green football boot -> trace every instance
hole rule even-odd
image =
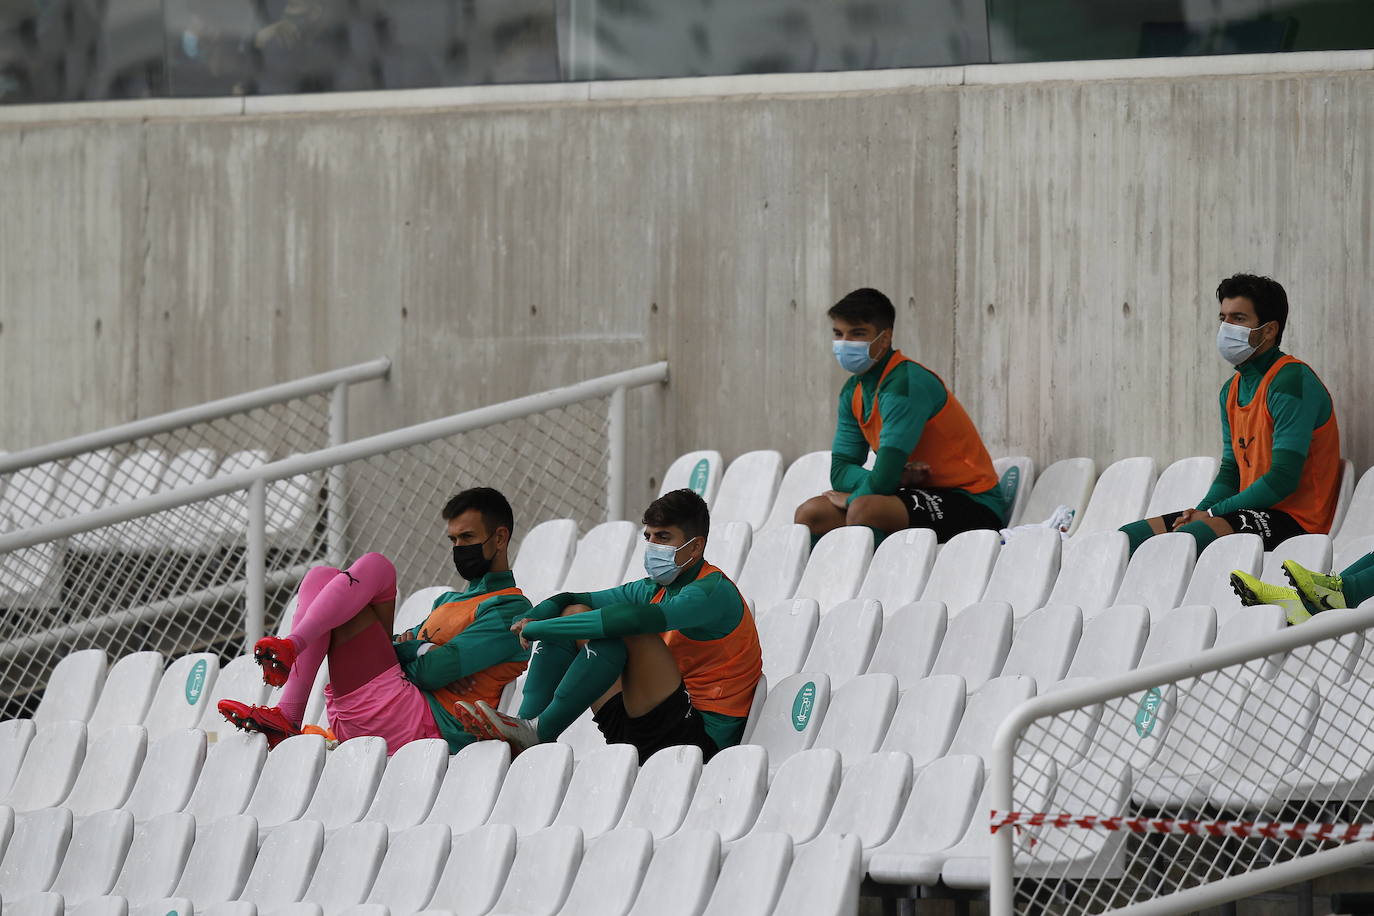
[[[1306,569],[1291,559],[1282,563],[1283,572],[1296,591],[1304,606],[1310,614],[1316,614],[1327,610],[1347,608],[1342,588],[1342,579],[1338,576],[1325,575]]]
[[[1295,625],[1310,619],[1311,615],[1305,607],[1296,589],[1265,583],[1254,576],[1241,570],[1233,570],[1230,576],[1230,585],[1244,606],[1275,605],[1284,609],[1289,625]]]

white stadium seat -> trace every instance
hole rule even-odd
[[[1213,456],[1199,456],[1179,459],[1168,466],[1159,476],[1142,518],[1150,518],[1195,507],[1202,500],[1216,475],[1219,461]]]
[[[1058,531],[1051,529],[1028,529],[1013,533],[999,551],[981,599],[1003,601],[1010,604],[1018,621],[1044,605],[1059,573],[1063,539]]]
[[[865,851],[884,843],[892,833],[904,807],[912,785],[913,773],[911,759],[902,752],[880,752],[861,756],[846,769],[829,815],[818,837],[849,835],[857,837]]]
[[[198,782],[200,772],[207,755],[206,734],[198,729],[187,729],[172,732],[149,744],[135,783],[123,807],[132,813],[139,823],[168,813],[179,812],[186,806]]]
[[[1053,604],[1070,604],[1078,606],[1086,618],[1112,603],[1127,567],[1129,556],[1128,538],[1124,533],[1117,531],[1102,531],[1073,538],[1065,547],[1058,577],[1046,603]]]
[[[796,851],[776,908],[778,914],[806,913],[812,916],[854,916],[860,884],[863,876],[861,845],[857,837],[829,835],[818,841]]]
[[[999,677],[992,679],[968,697],[962,719],[946,753],[950,755],[973,754],[988,760],[996,731],[1010,712],[1023,702],[1036,694],[1036,685],[1033,679],[1022,675]]]
[[[191,815],[180,812],[169,812],[137,825],[121,871],[110,893],[113,898],[140,901],[160,899],[172,894],[186,864],[196,836],[195,820]]]
[[[122,810],[107,810],[84,819],[75,824],[70,842],[50,892],[59,904],[57,912],[110,892],[124,865],[134,834],[133,816]],[[6,903],[6,910],[12,909],[10,903]]]
[[[1273,551],[1266,552],[1260,578],[1266,582],[1282,585],[1288,584],[1281,567],[1282,562],[1291,560],[1308,569],[1325,572],[1331,568],[1333,557],[1333,543],[1331,538],[1324,534],[1307,534],[1291,537],[1276,546]]]
[[[177,658],[165,671],[142,723],[148,731],[149,739],[155,741],[171,731],[199,726],[203,715],[208,706],[219,671],[219,657],[212,653],[194,653]]]
[[[1008,503],[1009,509],[1007,520],[1007,527],[1021,524],[1021,517],[1034,483],[1034,462],[1027,456],[1011,456],[995,459],[993,463],[1004,494],[1009,497]]]
[[[772,914],[792,862],[792,844],[790,836],[780,833],[758,833],[734,845],[721,867],[711,898],[702,916],[768,916]]]
[[[1199,556],[1189,585],[1179,605],[1210,605],[1217,611],[1219,623],[1243,608],[1231,587],[1229,577],[1232,570],[1240,569],[1255,575],[1260,575],[1263,559],[1262,542],[1258,534],[1238,533],[1215,539]]]
[[[772,508],[762,528],[766,529],[781,525],[791,524],[794,520],[795,511],[802,502],[830,490],[830,472],[831,456],[828,450],[812,452],[801,456],[788,467],[780,482]]]
[[[0,721],[0,798],[8,791],[21,767],[29,745],[36,731],[34,721],[29,719],[12,719]],[[1,853],[4,845],[0,845]]]
[[[571,746],[575,761],[579,761],[609,746],[603,734],[595,721],[592,710],[587,709],[557,738],[560,742]]]
[[[302,815],[303,819],[319,821],[330,830],[361,820],[368,810],[380,784],[386,767],[386,741],[380,737],[362,736],[343,741],[329,754],[309,806]]]
[[[64,804],[77,818],[121,807],[129,797],[143,765],[148,743],[147,732],[140,726],[120,726],[109,730],[97,741],[88,741],[85,757],[80,771]]]
[[[449,764],[448,742],[440,738],[427,738],[412,741],[402,746],[391,755],[371,805],[363,820],[384,823],[393,833],[422,823],[431,809]]]
[[[66,518],[89,513],[105,505],[104,495],[115,469],[116,457],[112,449],[105,448],[75,456],[68,461],[63,479],[63,485],[57,496],[62,497],[49,502],[50,514],[55,517]]]
[[[1081,637],[1083,626],[1081,611],[1074,605],[1049,605],[1026,617],[1016,629],[1009,652],[1000,673],[1004,675],[1024,674],[1034,678],[1040,689],[1065,677]]]
[[[682,831],[658,845],[641,884],[640,891],[629,916],[696,916],[705,908],[720,867],[721,845],[719,837],[710,831]]]
[[[1148,610],[1138,605],[1122,605],[1109,608],[1085,622],[1079,643],[1066,677],[1108,677],[1126,672],[1135,668],[1142,652],[1150,631],[1150,616]]]
[[[775,770],[790,755],[809,748],[813,745],[830,700],[830,684],[828,676],[820,672],[802,672],[783,679],[771,688],[761,712],[747,724],[743,743],[762,745],[768,751],[770,768]]]
[[[8,483],[0,497],[0,515],[9,518],[14,530],[33,526],[52,519],[56,514],[50,505],[55,491],[66,473],[50,463],[18,469],[9,476]]]
[[[1037,524],[1047,520],[1052,516],[1058,506],[1063,505],[1075,511],[1075,525],[1082,515],[1091,495],[1096,477],[1096,466],[1092,459],[1083,457],[1058,460],[1050,465],[1038,475],[1019,520],[1019,524]]]
[[[236,732],[223,737],[210,748],[196,786],[186,806],[186,811],[196,817],[199,827],[204,827],[221,819],[240,814],[247,805],[255,788],[267,754],[266,742],[263,735]]]
[[[1010,648],[1013,629],[1013,619],[1010,605],[1003,602],[985,602],[971,606],[963,613],[949,621],[937,656],[930,670],[930,675],[957,674],[963,677],[970,692],[977,691],[982,685],[1001,671]]]
[[[505,885],[507,876],[515,857],[517,841],[514,828],[509,825],[492,824],[453,837],[448,858],[431,900],[438,909],[421,911],[432,916],[481,916],[491,910]]]
[[[316,789],[320,774],[324,766],[326,754],[323,737],[316,734],[302,734],[287,738],[271,751],[264,764],[254,793],[244,812],[255,817],[260,828],[267,829],[295,820],[305,811]]]
[[[855,599],[840,603],[828,614],[822,616],[806,660],[802,666],[803,670],[826,672],[833,688],[837,690],[850,679],[863,673],[868,665],[881,632],[883,615],[878,601]]]
[[[73,816],[66,808],[46,807],[17,817],[13,832],[0,865],[0,897],[7,901],[20,899],[25,896],[47,891],[52,884],[61,865],[73,831]]]
[[[626,827],[592,838],[584,838],[584,853],[566,900],[558,913],[565,916],[623,916],[633,905],[654,852],[653,836],[644,828]]]
[[[966,608],[980,600],[1001,547],[999,532],[990,530],[973,530],[958,534],[942,546],[922,593],[921,601],[944,601],[951,620]]]
[[[1331,526],[1331,531],[1339,531],[1343,524],[1353,498],[1353,494],[1357,475],[1353,460],[1344,457],[1341,462],[1340,481],[1338,485],[1338,498]]]
[[[1115,598],[1115,603],[1143,605],[1150,611],[1152,618],[1158,618],[1180,604],[1194,569],[1197,554],[1196,541],[1191,535],[1181,532],[1171,532],[1149,538],[1131,556]]]
[[[105,682],[108,667],[105,652],[99,649],[87,649],[68,653],[57,664],[50,675],[41,700],[33,715],[33,721],[40,727],[47,723],[66,720],[88,721],[95,707],[97,698]]]
[[[713,525],[737,521],[747,523],[755,530],[761,529],[769,515],[782,475],[782,457],[777,451],[761,450],[742,454],[732,461],[723,476],[711,508]],[[793,518],[789,514],[786,520],[790,522]]]
[[[244,885],[256,858],[258,835],[256,820],[247,814],[224,818],[207,827],[202,825],[171,900],[156,906],[163,914],[174,909],[180,912],[191,912],[193,908],[235,899]]]
[[[785,601],[770,608],[758,617],[756,625],[760,643],[764,676],[774,683],[801,670],[812,645],[819,623],[819,606],[813,598],[799,598]]]
[[[825,717],[812,747],[836,749],[841,755],[843,764],[847,766],[878,749],[886,734],[898,700],[898,686],[895,677],[889,674],[868,674],[854,679],[834,691]]]
[[[713,830],[727,843],[742,836],[752,827],[768,790],[768,754],[761,746],[745,744],[722,749],[704,767],[681,829]]]
[[[393,634],[400,634],[412,629],[425,621],[433,609],[434,602],[447,592],[461,590],[447,585],[437,585],[423,588],[412,593],[396,607],[392,628]],[[521,584],[517,577],[517,585]]]
[[[874,551],[872,530],[861,526],[844,526],[831,531],[823,536],[812,549],[804,571],[794,593],[794,597],[809,597],[817,600],[823,617],[833,606],[855,597],[863,580]]]
[[[519,549],[512,563],[512,568],[517,584],[532,603],[537,603],[562,590],[561,586],[566,578],[577,546],[577,525],[575,520],[564,518],[543,521],[536,525],[522,538]]]
[[[784,600],[793,597],[810,553],[810,534],[804,526],[790,523],[755,533],[748,558],[736,583],[742,595],[754,602],[756,608],[769,608]]]
[[[896,675],[903,690],[928,674],[940,650],[948,624],[947,614],[943,602],[914,602],[894,611],[886,609],[887,615],[867,670],[871,673],[885,672]]]
[[[792,837],[794,844],[803,843],[815,837],[828,817],[842,778],[842,761],[839,752],[831,748],[814,748],[791,755],[776,770],[754,826],[746,836],[767,832],[782,832]]]
[[[706,549],[706,561],[720,569],[731,581],[736,581],[741,573],[748,556],[752,542],[753,530],[746,522],[734,521],[721,523],[713,519]]]
[[[319,907],[326,913],[335,913],[364,901],[369,893],[384,859],[388,845],[388,830],[384,823],[365,821],[347,825],[327,837],[309,885],[302,898]],[[309,913],[314,907],[295,908],[288,906],[275,911],[279,913]]]
[[[40,729],[29,744],[22,763],[11,785],[0,801],[20,813],[59,805],[68,795],[80,771],[85,756],[88,739],[86,726],[79,722],[59,722]]]
[[[937,675],[915,682],[902,692],[880,747],[881,751],[899,751],[908,754],[916,770],[931,764],[945,754],[962,720],[967,699],[966,685],[962,677],[955,675]]]
[[[674,460],[664,475],[658,493],[659,497],[676,489],[690,489],[698,495],[710,506],[720,485],[724,465],[720,452],[712,450],[700,450],[685,453]]]
[[[504,741],[476,741],[465,747],[449,759],[440,789],[425,820],[427,824],[445,824],[456,835],[479,827],[486,822],[495,804],[510,767],[511,747]]]
[[[925,874],[921,878],[931,877],[932,881],[918,880],[912,883],[934,883],[933,872],[937,862],[940,876],[948,886],[983,889],[987,885],[986,874],[992,836],[985,821],[975,814],[962,838],[956,845],[932,856],[924,857]],[[1057,771],[1055,762],[1039,757],[1040,765],[1027,770],[1034,778],[1018,781],[1017,791],[1025,795],[1014,800],[1026,810],[1042,811],[1049,800]],[[975,812],[991,810],[991,785],[986,780],[983,785],[983,796],[975,807]],[[1023,849],[1031,842],[1028,837],[1017,838],[1016,845]]]
[[[935,532],[930,529],[906,529],[890,534],[876,549],[856,597],[878,600],[888,615],[917,599],[923,588],[935,560],[937,549]]]
[[[643,536],[640,526],[628,521],[608,521],[595,526],[579,541],[575,556],[561,585],[555,591],[574,592],[591,592],[621,584],[621,577],[628,561],[634,540]]]
[[[269,912],[276,907],[298,902],[306,891],[324,846],[324,827],[319,821],[299,820],[285,824],[270,833],[263,843],[238,899],[252,905],[254,909]],[[237,905],[232,904],[221,909],[227,916],[237,910]]]
[[[678,830],[689,808],[702,771],[702,750],[693,744],[665,748],[654,753],[641,767],[619,823],[619,827],[642,827],[648,829],[658,841]]]
[[[588,841],[612,831],[619,821],[638,773],[638,756],[632,744],[613,744],[589,755],[578,763],[568,783],[564,798],[553,824],[579,827]]]
[[[1076,536],[1115,530],[1127,523],[1142,518],[1156,477],[1156,467],[1153,457],[1132,457],[1116,461],[1104,470],[1094,486],[1092,494],[1074,529]]]
[[[1216,614],[1212,608],[1204,606],[1187,606],[1177,608],[1157,618],[1152,619],[1149,635],[1140,656],[1138,667],[1144,668],[1165,662],[1190,657],[1211,648],[1215,640],[1217,632]]]
[[[549,827],[520,839],[504,888],[491,912],[497,914],[552,914],[557,912],[569,893],[583,855],[583,839],[577,827]]]
[[[933,883],[927,858],[952,848],[984,811],[974,806],[982,792],[984,769],[982,759],[969,755],[952,755],[941,758],[917,773],[906,804],[890,837],[867,856],[867,871],[876,882],[894,884]],[[986,832],[986,821],[977,824]],[[934,866],[937,874],[942,860]]]
[[[218,710],[218,703],[224,699],[231,699],[251,705],[261,705],[266,701],[269,689],[262,679],[262,670],[252,655],[241,655],[219,670],[205,701],[201,703],[202,711],[200,720],[191,727],[199,727],[208,734],[217,734],[221,731],[228,731],[232,727]]]
[[[563,743],[553,742],[535,746],[515,758],[508,769],[499,794],[488,819],[489,823],[502,823],[514,826],[521,838],[551,825],[560,808],[573,773],[573,755],[570,747]]]
[[[145,650],[124,656],[111,665],[88,722],[90,736],[96,737],[109,727],[127,724],[141,724],[157,689],[163,673],[163,659],[160,653]]]
[[[422,824],[405,830],[391,837],[386,853],[364,904],[382,914],[411,914],[423,908],[429,903],[448,858],[452,834],[444,824]]]
[[[1374,467],[1365,472],[1353,490],[1346,513],[1339,526],[1333,526],[1332,533],[1335,546],[1338,551],[1357,540],[1374,536]]]

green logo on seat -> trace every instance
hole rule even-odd
[[[816,690],[814,682],[808,682],[800,688],[795,697],[792,712],[792,723],[795,730],[800,732],[805,730],[814,707],[814,701]]]
[[[1159,708],[1162,704],[1162,694],[1158,688],[1150,688],[1143,696],[1134,720],[1134,725],[1139,738],[1147,738],[1152,731],[1157,721]]]
[[[1012,466],[1003,474],[1000,481],[1000,485],[1006,500],[1010,503],[1014,502],[1019,488],[1020,470],[1018,466]]]
[[[709,461],[701,458],[695,466],[690,476],[689,485],[690,489],[698,495],[704,497],[710,469]]]
[[[208,669],[206,660],[200,659],[195,662],[188,674],[185,685],[185,697],[188,704],[194,706],[200,698],[205,684],[206,673]]]

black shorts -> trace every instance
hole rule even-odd
[[[694,708],[684,685],[680,687],[649,712],[639,717],[627,715],[621,694],[614,695],[598,710],[594,712],[594,720],[608,743],[613,744],[623,743],[635,745],[642,766],[654,753],[664,748],[681,745],[694,745],[701,748],[704,760],[708,761],[720,750],[707,732],[700,712]]]
[[[1004,521],[992,510],[975,500],[964,490],[941,488],[898,489],[895,494],[906,505],[910,528],[929,528],[935,530],[938,543],[943,543],[958,534],[966,531],[983,529],[1000,530]]]
[[[1309,533],[1289,515],[1281,510],[1271,509],[1242,509],[1216,517],[1226,520],[1235,533],[1251,533],[1261,536],[1264,551],[1270,551],[1289,538]],[[1167,531],[1171,531],[1174,523],[1183,512],[1175,512],[1160,516]]]

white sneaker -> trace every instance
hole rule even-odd
[[[533,721],[504,714],[492,707],[484,701],[478,700],[476,705],[479,712],[486,718],[487,722],[498,737],[511,745],[513,753],[517,754],[535,745],[541,743]]]

